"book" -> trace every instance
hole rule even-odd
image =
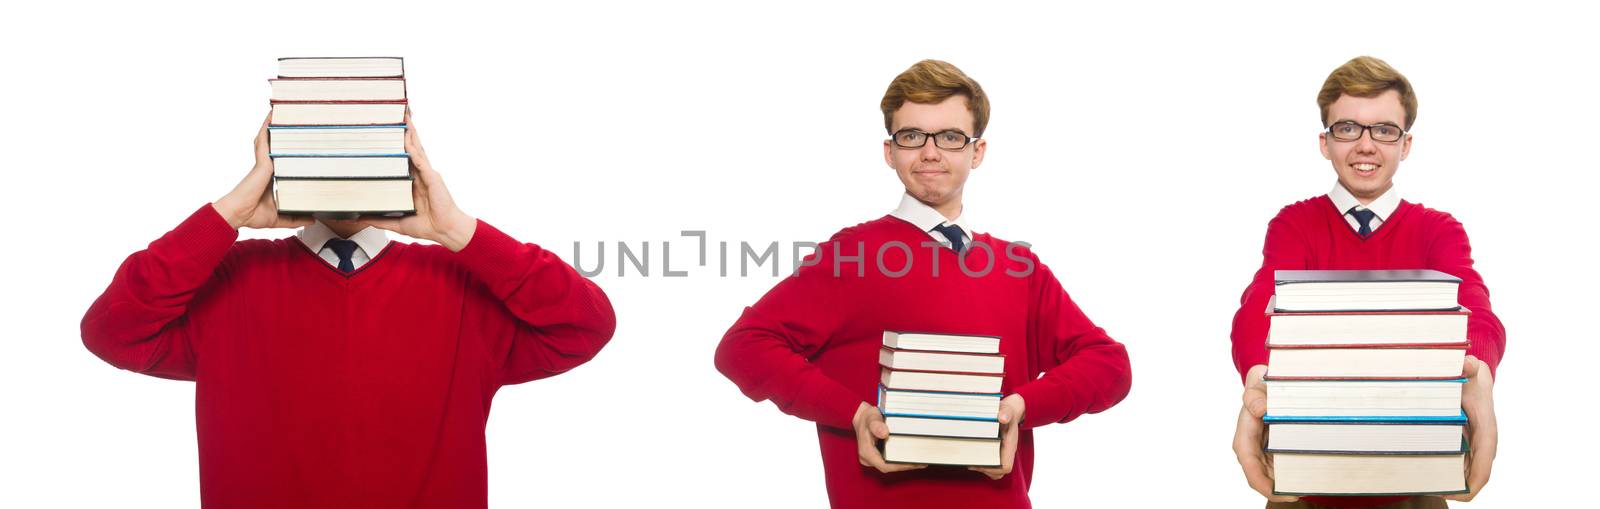
[[[367,102],[398,101],[406,99],[405,78],[354,78],[334,77],[332,78],[277,78],[269,80],[272,89],[271,101],[363,101]]]
[[[1274,422],[1268,424],[1268,440],[1266,451],[1270,453],[1313,453],[1322,454],[1345,453],[1380,454],[1456,454],[1465,452],[1463,439],[1465,424],[1463,419],[1459,421],[1381,420],[1355,420],[1336,422]]]
[[[271,157],[300,156],[406,156],[405,147],[406,125],[394,125],[348,126],[269,126],[269,149]]]
[[[1000,437],[1000,425],[998,420],[985,420],[953,419],[891,415],[885,417],[886,424],[891,434],[995,439]]]
[[[273,158],[275,176],[286,178],[335,178],[339,179],[362,178],[406,178],[410,175],[409,158],[404,154],[396,156],[338,156],[328,157],[306,156],[277,156]]]
[[[1000,440],[891,434],[882,444],[882,452],[887,462],[942,465],[1000,467]]]
[[[415,212],[412,196],[412,182],[411,178],[397,179],[303,179],[279,177],[275,179],[275,196],[279,214],[317,214],[323,217],[339,217],[348,218],[363,214],[398,216]]]
[[[1383,380],[1361,381],[1287,380],[1267,380],[1267,415],[1285,417],[1308,416],[1335,417],[1454,417],[1460,413],[1460,403],[1465,379],[1457,378],[1446,380]]]
[[[885,331],[883,335],[883,345],[891,348],[913,350],[991,354],[1000,354],[1000,338],[996,336],[980,336],[891,331]]]
[[[880,383],[884,386],[893,389],[966,392],[979,393],[998,393],[1002,391],[1003,375],[953,373],[932,371],[897,370],[886,367],[881,367]]]
[[[348,77],[402,77],[404,73],[403,58],[397,57],[287,57],[278,59],[279,66],[278,77],[283,78]]]
[[[1409,347],[1359,348],[1279,347],[1269,348],[1268,373],[1268,379],[1451,379],[1461,377],[1467,344],[1433,345]]]
[[[936,371],[970,374],[1003,374],[1004,358],[1002,354],[977,354],[899,349],[884,346],[880,351],[879,361],[881,366],[897,370]]]
[[[271,107],[270,126],[307,125],[391,125],[404,123],[406,102],[400,101],[361,103],[320,101],[300,101],[298,102],[274,102]]]
[[[1276,270],[1275,275],[1275,312],[1330,311],[1377,311],[1458,310],[1457,296],[1460,279],[1434,270]]]
[[[1404,344],[1455,344],[1467,341],[1469,311],[1463,309],[1452,311],[1325,312],[1277,312],[1272,310],[1273,305],[1269,304],[1268,316],[1270,323],[1267,340],[1268,346],[1298,345],[1357,346],[1374,346]]]
[[[1433,455],[1408,454],[1400,455],[1274,453],[1272,457],[1274,474],[1274,494],[1299,496],[1314,495],[1354,496],[1393,495],[1436,495],[1465,493],[1465,454]]]
[[[878,407],[884,416],[980,420],[990,421],[997,420],[1002,394],[983,394],[948,392],[895,390],[880,385]]]

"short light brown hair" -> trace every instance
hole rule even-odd
[[[1411,85],[1405,77],[1383,60],[1369,56],[1360,56],[1350,60],[1336,69],[1328,76],[1317,97],[1323,125],[1328,126],[1329,107],[1343,95],[1366,98],[1375,97],[1390,90],[1397,91],[1406,116],[1403,127],[1409,131],[1414,123],[1417,115],[1417,98]]]
[[[907,101],[922,104],[936,104],[958,94],[966,97],[968,110],[972,113],[974,121],[972,137],[981,137],[986,128],[990,108],[988,99],[980,85],[952,64],[939,60],[927,59],[916,63],[896,77],[889,86],[880,103],[886,130],[892,130],[892,115]]]

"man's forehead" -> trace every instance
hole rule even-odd
[[[1405,119],[1405,108],[1400,102],[1398,91],[1388,90],[1376,96],[1366,97],[1343,95],[1329,106],[1328,119],[1330,123],[1352,121],[1367,124],[1387,122],[1402,126]]]
[[[893,130],[913,128],[931,132],[952,129],[969,132],[974,128],[975,118],[967,107],[967,100],[965,96],[955,95],[939,103],[918,103],[907,101],[892,114]]]

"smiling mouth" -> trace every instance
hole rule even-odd
[[[1357,163],[1349,165],[1357,174],[1361,176],[1370,176],[1376,173],[1381,166],[1373,163]]]

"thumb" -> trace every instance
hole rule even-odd
[[[888,438],[889,432],[886,423],[880,420],[875,420],[869,423],[869,429],[873,436],[881,440]]]
[[[1462,376],[1465,378],[1474,378],[1479,374],[1481,362],[1474,356],[1468,354],[1465,358],[1463,367]]]
[[[1267,402],[1265,398],[1255,398],[1247,401],[1246,408],[1253,417],[1260,418],[1264,416],[1267,410]]]
[[[375,217],[361,217],[360,222],[365,225],[375,227],[381,229],[399,233],[399,227],[401,220],[397,218]]]

